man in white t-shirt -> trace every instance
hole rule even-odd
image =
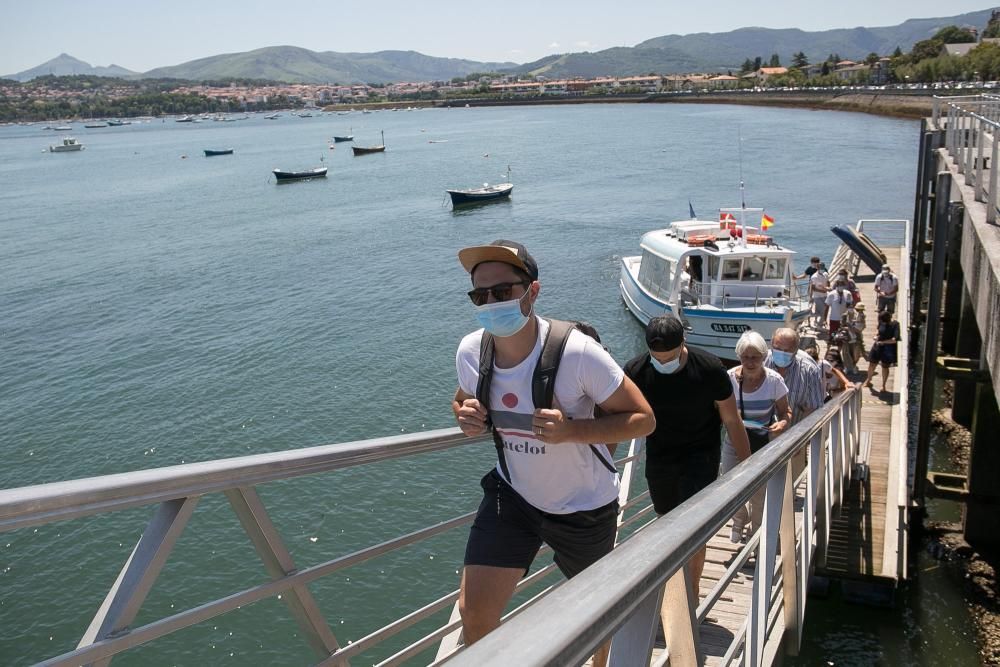
[[[490,422],[496,430],[499,464],[480,480],[484,493],[467,545],[459,600],[465,644],[471,644],[498,626],[504,609],[544,541],[554,549],[555,562],[569,578],[612,550],[616,530],[618,477],[609,467],[610,453],[602,443],[623,441],[649,434],[656,427],[653,412],[639,390],[600,344],[578,330],[570,331],[555,380],[552,409],[534,408],[532,396],[532,375],[551,323],[535,315],[533,307],[540,291],[537,264],[522,244],[498,239],[489,245],[464,248],[458,258],[470,274],[474,289],[469,292],[482,328],[462,338],[456,357],[459,385],[452,407],[461,430],[470,437],[488,433]],[[492,334],[494,350],[487,409],[476,397],[484,329]],[[594,405],[600,405],[604,415],[594,419]],[[603,664],[604,654],[594,660]]]
[[[840,328],[841,321],[848,308],[853,305],[853,297],[851,293],[848,289],[846,281],[838,280],[834,287],[827,295],[825,301],[829,314],[829,332],[831,340]]]
[[[820,263],[817,271],[813,273],[810,279],[810,285],[813,303],[813,325],[819,329],[824,327],[826,315],[826,299],[830,289],[829,280],[825,264]]]
[[[882,272],[875,278],[874,286],[877,297],[877,309],[879,313],[886,310],[894,314],[895,310],[899,283],[896,275],[891,271],[891,267],[887,264],[882,266]]]

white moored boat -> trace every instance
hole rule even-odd
[[[65,137],[62,142],[62,144],[50,145],[49,147],[49,151],[54,153],[61,152],[70,152],[83,150],[84,146],[78,142],[75,138],[69,137]]]
[[[805,285],[794,284],[791,262],[795,252],[781,246],[755,228],[734,223],[692,219],[671,223],[668,227],[643,234],[641,241],[642,255],[621,258],[620,292],[629,310],[644,324],[653,317],[669,313],[677,315],[685,325],[687,342],[729,360],[735,360],[735,343],[744,330],[756,330],[769,342],[775,329],[783,327],[797,328],[808,316],[810,303],[805,293]],[[763,209],[721,209],[720,218],[735,220],[735,215],[763,214]],[[696,279],[700,269],[701,280]]]

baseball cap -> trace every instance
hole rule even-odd
[[[538,270],[537,263],[522,244],[513,241],[498,239],[487,245],[467,247],[459,251],[458,257],[464,269],[471,274],[477,265],[484,262],[500,262],[508,264],[523,271],[533,280],[538,280]]]
[[[647,345],[652,351],[666,351],[676,349],[684,342],[684,327],[678,318],[672,315],[665,315],[652,318],[648,323],[645,330],[645,337]]]

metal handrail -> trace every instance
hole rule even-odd
[[[354,466],[487,441],[486,437],[470,440],[457,427],[413,434],[336,444],[172,466],[0,490],[0,532],[25,527],[188,497],[336,470]]]
[[[612,637],[612,664],[648,664],[651,638],[645,648],[632,646],[659,612],[659,595],[667,581],[683,574],[682,567],[760,487],[767,485],[767,505],[760,541],[754,585],[756,600],[770,600],[773,590],[757,580],[762,572],[769,574],[775,565],[777,522],[789,519],[781,510],[791,511],[791,460],[802,448],[811,447],[811,466],[830,463],[823,487],[829,489],[828,501],[838,502],[844,488],[840,472],[850,473],[857,446],[855,425],[860,407],[860,393],[852,388],[835,397],[824,409],[815,412],[766,447],[665,516],[657,519],[606,557],[556,589],[530,609],[454,657],[448,664],[480,667],[498,665],[582,664],[599,646]],[[782,569],[791,566],[797,581],[781,581],[778,586],[805,590],[797,575],[809,571],[813,525],[805,526],[799,546],[789,544],[787,533],[782,531]],[[744,653],[750,652],[750,664],[760,664],[763,648],[758,640],[782,599],[774,605],[754,606],[750,616]],[[831,431],[840,434],[825,453],[822,445]],[[819,470],[810,469],[810,484],[816,482]],[[817,523],[818,538],[822,543],[824,526]],[[804,611],[799,602],[795,602],[797,617]],[[847,441],[846,451],[833,451]],[[790,611],[785,604],[786,621]]]
[[[107,660],[120,652],[263,599],[285,593],[291,607],[304,617],[304,634],[325,659],[323,664],[341,664],[363,648],[339,648],[305,586],[334,572],[472,521],[469,513],[307,568],[295,568],[253,490],[256,484],[486,441],[466,438],[458,429],[442,429],[430,432],[199,463],[0,491],[0,530],[39,525],[63,519],[159,503],[158,510],[79,647],[40,663],[46,665],[73,665]],[[107,609],[124,606],[139,608],[146,591],[159,574],[158,564],[163,562],[201,494],[224,491],[253,540],[266,564],[271,561],[272,580],[137,627],[129,627],[130,618],[111,616]],[[694,506],[701,500],[716,511],[698,525],[684,523],[688,534],[661,565],[660,574],[670,575],[698,548],[761,486],[768,483],[770,503],[779,491],[770,489],[794,452],[812,443],[814,460],[829,460],[829,474],[821,486],[831,488],[830,500],[836,503],[843,481],[837,479],[838,462],[851,459],[857,444],[831,446],[829,456],[816,447],[830,435],[831,425],[857,416],[857,395],[850,389],[753,458],[672,514],[704,519],[705,508]],[[363,641],[366,648],[420,621],[454,601],[455,591],[369,634]],[[630,563],[631,542],[662,532],[662,518],[642,523],[606,561]],[[458,628],[453,620],[396,653],[386,664],[395,664]],[[758,562],[776,540],[766,518],[764,526],[746,549],[758,548]],[[620,523],[623,527],[651,517],[651,505],[638,506],[648,493],[621,503],[638,511]],[[547,604],[548,597],[536,596],[514,621],[533,613],[534,606]],[[760,585],[767,588],[767,599],[773,595],[770,573]],[[636,456],[634,448],[626,458],[631,466]],[[814,533],[811,518],[803,535]],[[455,655],[460,658],[466,651],[460,648]],[[142,551],[150,540],[149,554]],[[727,580],[739,574],[733,569]]]
[[[974,96],[946,97],[935,97],[932,118],[934,128],[943,129],[947,153],[953,161],[959,174],[965,176],[966,184],[972,186],[975,200],[987,204],[987,223],[995,224],[998,213],[998,176],[997,161],[1000,156],[1000,144],[997,140],[997,134],[1000,129],[1000,97],[989,94]],[[985,154],[987,145],[990,149],[989,157]],[[946,116],[946,121],[942,122],[942,111]],[[989,172],[988,179],[983,177],[985,171]]]

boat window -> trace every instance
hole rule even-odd
[[[714,256],[708,256],[708,270],[705,274],[707,280],[711,280],[715,279],[718,275],[719,268],[720,262],[719,258]]]
[[[769,280],[774,279],[784,279],[786,258],[768,258],[767,263],[765,278]]]
[[[672,263],[656,255],[644,251],[640,266],[639,279],[639,283],[653,294],[659,294],[662,289],[669,289],[670,282],[672,275]]]
[[[723,261],[722,276],[721,275],[722,280],[740,280],[741,259],[726,259]]]
[[[743,266],[742,281],[759,281],[763,279],[765,262],[764,258],[753,256],[744,259]]]

